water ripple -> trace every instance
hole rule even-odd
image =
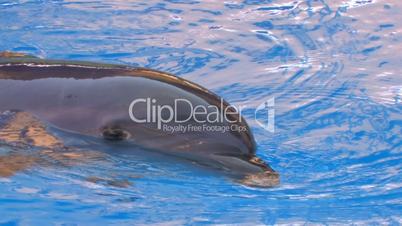
[[[92,147],[92,151],[103,153],[102,160],[90,158],[88,164],[52,166],[42,165],[19,173],[9,178],[0,178],[1,224],[45,225],[50,221],[60,224],[70,224],[79,219],[82,224],[228,224],[232,223],[273,224],[402,224],[400,213],[402,198],[401,182],[402,142],[402,82],[399,52],[402,48],[402,4],[397,1],[369,0],[328,1],[250,0],[212,1],[156,0],[137,2],[119,0],[79,1],[74,0],[54,1],[46,0],[4,1],[0,2],[0,50],[20,51],[43,57],[116,63],[145,67],[171,72],[208,87],[235,105],[247,105],[244,114],[254,131],[258,145],[258,154],[280,172],[282,185],[271,190],[242,187],[218,176],[164,160],[150,159],[140,155],[128,155],[99,147]],[[262,102],[275,96],[275,133],[270,133],[259,127],[254,118],[254,111]],[[17,149],[3,144],[0,148],[1,156]],[[35,153],[35,148],[19,152]],[[263,120],[263,115],[257,115],[257,119]]]

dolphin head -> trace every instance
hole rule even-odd
[[[256,151],[256,146],[250,129],[248,128],[241,134],[229,131],[224,133],[203,131],[195,132],[186,131],[172,132],[172,133],[158,129],[155,124],[139,123],[134,122],[123,115],[114,118],[103,126],[100,131],[102,138],[110,142],[116,142],[127,141],[146,148],[165,153],[184,159],[190,160],[190,162],[196,163],[201,167],[205,166],[210,169],[215,169],[220,172],[222,172],[241,184],[252,187],[272,187],[279,185],[279,174],[275,171],[266,163],[255,155]]]

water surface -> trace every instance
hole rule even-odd
[[[249,106],[244,115],[250,123],[258,144],[257,154],[281,174],[281,186],[271,189],[253,189],[233,183],[222,177],[157,158],[152,159],[123,152],[114,153],[114,148],[92,146],[88,162],[75,160],[70,164],[33,167],[12,176],[0,178],[0,223],[24,225],[71,224],[89,225],[110,224],[247,224],[383,224],[398,225],[402,223],[402,140],[402,72],[402,5],[399,1],[373,0],[296,1],[286,0],[233,0],[229,1],[193,0],[107,1],[31,0],[9,1],[0,0],[0,49],[28,53],[41,57],[106,62],[145,67],[169,72],[197,83],[212,90],[233,104]],[[275,97],[275,132],[271,133],[260,127],[254,119],[254,109],[266,100]],[[1,146],[0,153],[10,152],[10,146]],[[21,153],[36,151],[20,148]],[[100,182],[93,178],[104,178]],[[68,137],[77,140],[81,137]]]

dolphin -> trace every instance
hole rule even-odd
[[[279,174],[268,165],[256,156],[256,144],[250,128],[238,109],[207,89],[192,82],[161,71],[118,65],[76,61],[46,60],[21,53],[4,52],[0,54],[0,112],[14,110],[27,112],[62,130],[87,136],[100,138],[108,143],[129,142],[147,149],[183,159],[220,172],[247,186],[270,187],[279,185]]]

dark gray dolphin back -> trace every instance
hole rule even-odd
[[[216,131],[166,131],[156,127],[155,122],[145,123],[133,122],[129,114],[129,109],[132,101],[143,98],[155,99],[157,104],[172,106],[177,99],[185,99],[190,101],[193,105],[214,106],[221,110],[230,106],[227,102],[203,87],[186,80],[164,72],[142,68],[133,68],[120,65],[100,64],[88,62],[45,60],[27,55],[7,52],[0,54],[0,111],[13,110],[20,110],[28,112],[62,129],[92,136],[103,136],[107,138],[124,137],[139,145],[166,153],[178,156],[200,163],[227,170],[241,176],[244,184],[270,186],[278,184],[278,175],[267,165],[255,156],[255,142],[251,131],[244,118],[237,114],[228,114],[229,121],[221,122],[217,125],[238,125],[246,130],[231,130],[226,132]],[[147,105],[138,105],[135,109],[135,115],[144,118],[147,114]],[[181,107],[178,114],[186,114],[191,110]],[[175,122],[165,123],[169,126],[177,126]],[[193,119],[184,125],[196,123]]]
[[[111,103],[114,99],[122,102],[126,109],[110,104],[118,110],[127,113],[129,103],[136,98],[147,97],[158,99],[162,99],[170,105],[169,98],[187,98],[197,103],[207,105],[213,105],[220,108],[221,99],[216,95],[201,86],[167,73],[141,68],[130,68],[126,66],[67,61],[55,61],[45,60],[22,54],[6,52],[0,55],[0,77],[3,81],[0,85],[3,91],[8,90],[7,94],[3,94],[3,100],[6,96],[13,97],[14,106],[10,102],[7,107],[4,103],[0,108],[12,107],[23,108],[30,105],[40,113],[47,115],[51,118],[55,118],[54,114],[59,112],[61,108],[68,108],[67,112],[75,108],[76,112],[86,106],[93,117],[97,107],[95,103],[109,98]],[[236,137],[246,146],[247,152],[243,148],[243,153],[255,154],[255,148],[254,138],[244,119],[240,119],[239,115],[232,114],[228,115],[231,121],[236,121],[242,126],[246,127],[248,131],[231,132],[231,135]],[[55,123],[62,127],[66,127],[67,122],[71,125],[75,121],[66,116],[64,120],[66,123]],[[82,121],[86,119],[84,111],[79,111],[82,115],[81,119],[77,115],[76,119]],[[87,128],[77,130],[81,132],[97,133]],[[67,100],[77,96],[75,106]],[[20,89],[14,89],[14,94],[8,87],[17,85]],[[31,97],[33,91],[35,96],[41,96],[42,98]],[[224,108],[230,105],[223,101]],[[111,113],[116,111],[109,108]],[[11,101],[2,100],[3,103]],[[29,83],[20,81],[30,81]],[[22,103],[19,107],[17,103]],[[104,105],[109,102],[105,101]],[[65,96],[61,96],[64,92]]]

